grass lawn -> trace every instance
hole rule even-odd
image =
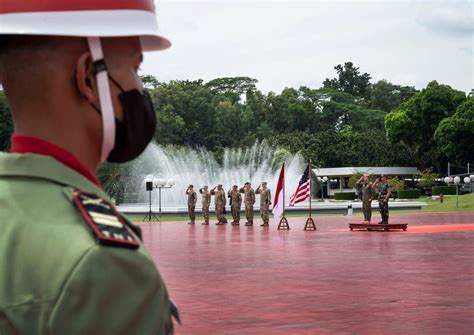
[[[443,212],[466,211],[474,211],[474,193],[472,194],[459,195],[458,206],[460,207],[456,208],[456,196],[444,196],[444,202],[442,203],[438,200],[432,200],[431,198],[425,197],[420,198],[419,201],[423,201],[427,203],[427,205],[423,206],[421,210],[417,210],[416,212]],[[391,213],[413,213],[413,210],[397,210],[393,209],[395,210],[391,210]]]

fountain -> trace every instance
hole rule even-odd
[[[221,164],[217,161],[212,153],[203,148],[196,149],[177,147],[166,147],[151,143],[141,157],[131,164],[129,177],[126,184],[129,196],[125,202],[145,205],[148,201],[148,194],[145,187],[145,178],[150,176],[167,179],[171,178],[175,179],[175,184],[171,189],[163,190],[162,195],[162,208],[185,208],[187,203],[186,189],[189,184],[193,184],[198,196],[197,207],[200,207],[201,200],[198,191],[202,186],[208,185],[210,189],[221,183],[226,191],[234,184],[242,187],[245,182],[250,181],[255,190],[262,181],[267,181],[273,197],[282,161],[285,160],[286,196],[287,203],[290,196],[295,189],[305,166],[303,158],[298,154],[294,155],[283,149],[272,146],[266,141],[257,141],[251,148],[229,148],[224,150]],[[158,203],[158,195],[153,195],[152,202],[155,207]],[[256,204],[258,206],[258,195]]]

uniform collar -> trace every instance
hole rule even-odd
[[[49,156],[55,159],[70,168],[76,171],[99,187],[102,188],[100,183],[94,174],[87,169],[76,157],[68,151],[47,141],[38,138],[17,134],[12,135],[11,148],[11,153],[27,154],[26,153]]]
[[[0,177],[13,177],[34,178],[48,180],[64,186],[71,187],[85,192],[94,193],[105,199],[109,200],[108,196],[103,189],[99,187],[81,174],[63,164],[51,156],[32,154],[0,153]]]

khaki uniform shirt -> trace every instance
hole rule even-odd
[[[241,188],[240,191],[240,193],[244,193],[245,194],[245,198],[244,201],[246,205],[253,205],[255,202],[255,193],[253,189],[251,188]]]
[[[205,207],[209,207],[211,200],[211,195],[209,191],[206,191],[201,189],[200,192],[202,195],[202,207],[205,208]]]
[[[211,195],[214,195],[215,197],[215,205],[218,206],[225,206],[226,202],[226,197],[225,192],[222,188],[221,190],[216,189],[216,190],[211,191]]]
[[[197,196],[195,191],[187,191],[188,199],[188,206],[194,207],[196,204],[197,200]]]
[[[240,208],[241,206],[242,201],[242,197],[239,191],[237,190],[232,190],[232,189],[228,191],[228,195],[231,199],[231,203],[232,207],[235,207]]]
[[[270,205],[271,203],[271,193],[269,188],[264,188],[266,189],[260,188],[258,188],[256,192],[256,194],[260,194],[260,206],[265,205]]]

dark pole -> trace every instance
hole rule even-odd
[[[161,219],[161,187],[159,187],[159,216]]]
[[[283,213],[282,217],[285,217],[285,171],[284,169],[283,171],[283,186],[282,184],[283,188],[282,190],[283,194]],[[285,166],[285,160],[283,163],[283,170],[284,168]]]
[[[310,159],[309,164],[309,218],[311,218],[312,210],[311,203],[311,199],[312,193],[311,195],[312,189],[312,185],[311,187],[312,181],[312,163]]]
[[[149,221],[151,221],[152,210],[151,207],[151,193],[153,192],[149,191],[149,212],[148,217],[149,215]]]

